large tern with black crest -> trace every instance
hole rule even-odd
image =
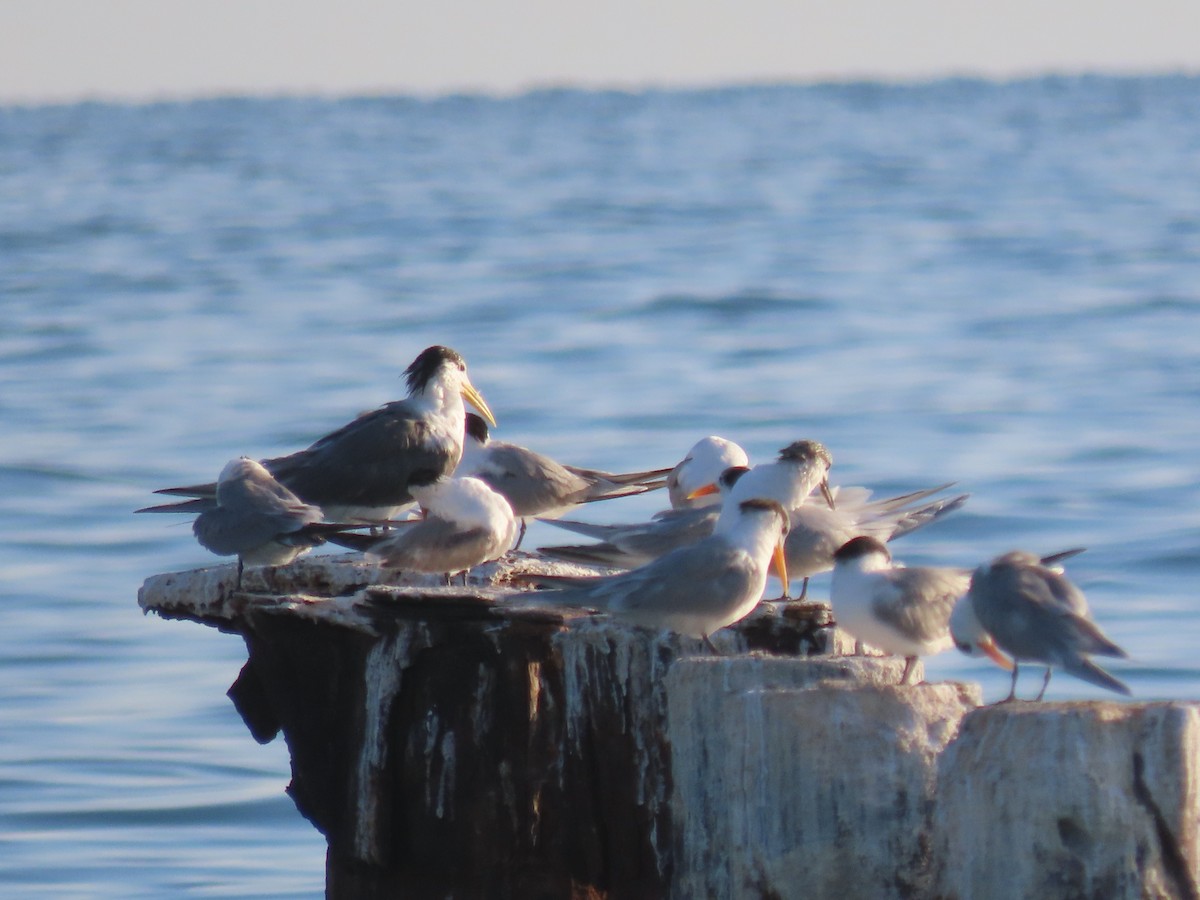
[[[408,487],[415,477],[432,478],[452,473],[462,456],[465,425],[464,399],[494,424],[492,413],[469,379],[463,357],[445,346],[432,346],[421,352],[405,372],[409,395],[364,414],[297,453],[261,461],[267,471],[304,502],[321,507],[327,519],[348,520],[388,520],[414,499]],[[160,512],[194,512],[214,502],[216,487],[215,483],[160,490],[156,492],[199,499],[138,510]]]

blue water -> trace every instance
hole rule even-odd
[[[399,373],[424,346],[443,342],[461,351],[502,425],[498,434],[578,464],[616,469],[672,464],[705,433],[737,438],[760,461],[797,437],[820,438],[834,453],[834,481],[894,493],[953,479],[974,496],[961,514],[893,546],[906,562],[972,565],[1006,549],[1090,548],[1069,566],[1103,627],[1133,658],[1112,666],[1141,699],[1199,697],[1200,507],[1200,79],[1162,78],[785,87],[637,94],[554,91],[507,99],[230,100],[147,106],[94,105],[0,109],[0,885],[17,897],[319,897],[325,843],[282,793],[290,775],[283,743],[255,745],[224,695],[245,657],[240,640],[198,625],[142,617],[135,592],[146,575],[212,563],[184,525],[129,514],[157,487],[211,478],[231,456],[287,453],[402,391]],[[952,653],[928,661],[928,677],[980,680],[989,700],[1007,691],[1006,674]],[[653,496],[589,508],[595,519],[636,520],[658,508]],[[1100,697],[1100,691],[1061,675],[1050,690],[1057,697]],[[561,532],[535,525],[530,543],[560,540]]]

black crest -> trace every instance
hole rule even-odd
[[[409,393],[421,391],[444,365],[455,365],[461,371],[465,371],[466,367],[465,361],[455,350],[439,345],[434,345],[421,352],[405,372]]]
[[[885,545],[873,537],[865,536],[858,536],[843,544],[834,554],[835,561],[841,561],[857,559],[875,553],[882,553],[890,560],[890,554]]]

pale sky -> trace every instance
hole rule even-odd
[[[545,86],[638,87],[875,77],[909,79],[951,74],[1011,77],[1049,72],[1200,73],[1200,0],[712,0],[358,0],[0,0],[0,103],[102,98],[146,99],[256,93],[435,93],[464,90],[504,93]]]

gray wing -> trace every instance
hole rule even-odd
[[[217,507],[199,515],[193,524],[193,532],[200,544],[217,555],[242,555],[274,540],[282,531],[278,517],[233,510],[225,507]]]
[[[597,535],[597,528],[606,539],[603,543],[591,545],[569,545],[538,548],[543,553],[565,559],[631,568],[643,565],[676,549],[694,544],[711,535],[719,514],[717,507],[672,509],[658,514],[649,522],[633,525],[609,526],[591,526],[586,523],[571,523],[549,520],[554,524],[587,534]]]
[[[399,568],[411,568],[431,572],[446,572],[469,568],[477,563],[478,548],[491,537],[489,531],[482,527],[464,529],[447,520],[436,517],[429,517],[403,529],[400,534],[376,544],[369,550],[372,554],[381,558],[385,564]]]
[[[494,443],[488,445],[486,455],[474,474],[507,499],[517,517],[534,516],[583,501],[590,483],[550,458],[516,445]]]
[[[408,486],[415,473],[428,473],[430,478],[451,473],[461,454],[461,434],[456,438],[436,432],[427,421],[417,415],[408,401],[393,401],[356,419],[319,440],[306,449],[287,456],[263,460],[263,465],[281,482],[306,502],[322,506],[399,506],[412,501]]]
[[[1061,665],[1083,654],[1124,655],[1123,651],[1102,635],[1093,623],[1064,603],[1062,597],[1071,595],[1060,584],[1050,585],[1065,578],[1047,570],[1023,565],[993,565],[985,576],[975,575],[971,587],[972,603],[981,625],[1003,649],[1016,658]]]
[[[649,619],[674,614],[704,615],[716,613],[728,607],[744,592],[756,573],[748,556],[731,550],[723,542],[718,546],[705,542],[676,550],[647,565],[629,572],[597,579],[594,584],[576,590],[584,605],[616,613]]]
[[[875,615],[898,631],[922,642],[936,641],[949,635],[949,618],[955,604],[969,589],[970,574],[963,570],[918,567],[892,569],[887,580],[897,589],[891,602],[874,602],[873,609]]]

